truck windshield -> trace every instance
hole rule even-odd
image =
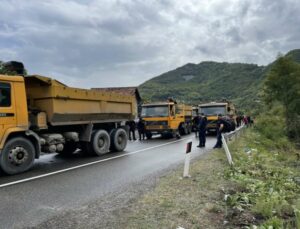
[[[0,107],[10,107],[11,105],[11,88],[9,83],[4,83],[0,82]]]
[[[143,109],[142,110],[141,115],[143,117],[167,117],[169,114],[169,110],[168,106],[145,106],[141,108]]]
[[[211,106],[209,107],[201,107],[200,110],[201,108],[201,113],[204,113],[206,115],[216,115],[220,114],[225,115],[225,106]]]

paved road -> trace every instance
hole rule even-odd
[[[202,155],[205,150],[195,147],[198,143],[193,135],[189,135],[179,140],[173,139],[152,139],[152,140],[129,142],[125,152],[119,153],[113,153],[100,157],[85,157],[79,153],[71,157],[67,158],[55,154],[51,155],[44,155],[41,159],[37,160],[32,170],[26,173],[14,176],[6,176],[0,173],[0,228],[20,228],[38,225],[42,222],[61,213],[75,208],[79,208],[83,205],[92,201],[96,201],[106,195],[113,193],[137,183],[144,181],[147,177],[164,171],[176,165],[183,164],[186,140],[191,138],[193,141],[192,158]],[[215,141],[214,137],[207,138],[207,149],[211,149]],[[23,181],[28,178],[33,180]],[[71,169],[66,172],[65,169]],[[12,182],[21,182],[15,184]]]

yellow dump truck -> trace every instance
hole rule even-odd
[[[35,159],[39,157],[41,152],[56,152],[64,154],[69,154],[74,152],[77,148],[81,148],[84,152],[94,155],[101,155],[111,151],[120,151],[124,150],[127,144],[127,135],[125,126],[125,122],[134,118],[136,114],[136,99],[132,96],[126,96],[111,92],[99,92],[95,90],[90,90],[74,88],[69,87],[51,78],[36,75],[24,77],[22,76],[12,76],[0,75],[0,166],[3,171],[8,174],[14,174],[23,172],[31,168]]]
[[[201,104],[199,106],[199,113],[202,113],[206,115],[208,120],[207,129],[208,132],[216,132],[217,130],[217,125],[218,115],[221,114],[225,120],[227,120],[231,125],[232,130],[234,130],[236,125],[235,126],[236,111],[235,107],[233,103],[228,101],[225,101],[221,102],[213,102]]]
[[[180,137],[180,135],[188,134],[191,132],[192,124],[192,107],[187,105],[181,104],[177,104],[176,101],[167,101],[169,102],[158,103],[154,103],[146,104],[142,105],[142,109],[141,116],[145,121],[146,136],[148,139],[152,137],[153,134],[160,134],[164,136]]]

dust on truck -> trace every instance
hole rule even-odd
[[[163,136],[179,137],[181,135],[188,134],[191,132],[192,124],[192,107],[187,105],[181,104],[177,104],[176,101],[168,101],[170,102],[154,103],[146,104],[142,105],[142,109],[141,116],[145,122],[145,129],[147,138],[151,138],[153,134],[160,134]]]
[[[8,174],[15,174],[23,172],[31,168],[35,159],[40,157],[41,152],[48,153],[56,152],[64,154],[71,154],[79,147],[83,152],[92,155],[101,155],[113,151],[123,151],[127,144],[127,136],[126,129],[124,125],[126,121],[134,118],[136,114],[136,102],[134,97],[122,95],[110,92],[98,92],[95,90],[88,90],[68,87],[60,82],[50,78],[36,75],[24,77],[22,76],[12,76],[0,75],[0,166],[3,171]]]
[[[199,106],[199,113],[202,113],[206,115],[208,120],[207,129],[208,132],[216,132],[217,130],[217,125],[218,115],[222,113],[223,118],[230,122],[233,129],[235,128],[236,109],[233,103],[228,101],[223,101],[225,102],[213,102],[201,104]]]

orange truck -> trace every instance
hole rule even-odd
[[[150,139],[153,134],[159,134],[163,136],[180,137],[181,135],[190,134],[192,127],[192,107],[188,105],[182,104],[177,104],[177,101],[172,100],[165,102],[159,102],[146,104],[142,105],[142,109],[141,116],[145,121],[145,129],[147,138]]]
[[[217,130],[217,125],[218,115],[221,114],[225,120],[226,120],[230,123],[232,130],[234,130],[236,125],[235,123],[236,117],[236,110],[234,105],[232,102],[225,100],[227,101],[204,103],[199,105],[199,113],[202,113],[207,116],[208,123],[207,126],[207,132],[216,132]]]
[[[132,96],[126,96],[111,92],[99,92],[92,90],[73,88],[67,86],[54,79],[37,75],[29,76],[25,77],[21,76],[14,76],[0,75],[0,167],[6,174],[15,174],[23,172],[31,168],[35,159],[39,158],[41,152],[48,153],[57,152],[63,154],[72,154],[78,147],[86,153],[93,155],[101,155],[113,151],[123,151],[127,144],[127,136],[125,122],[133,119],[136,115],[136,99]]]

